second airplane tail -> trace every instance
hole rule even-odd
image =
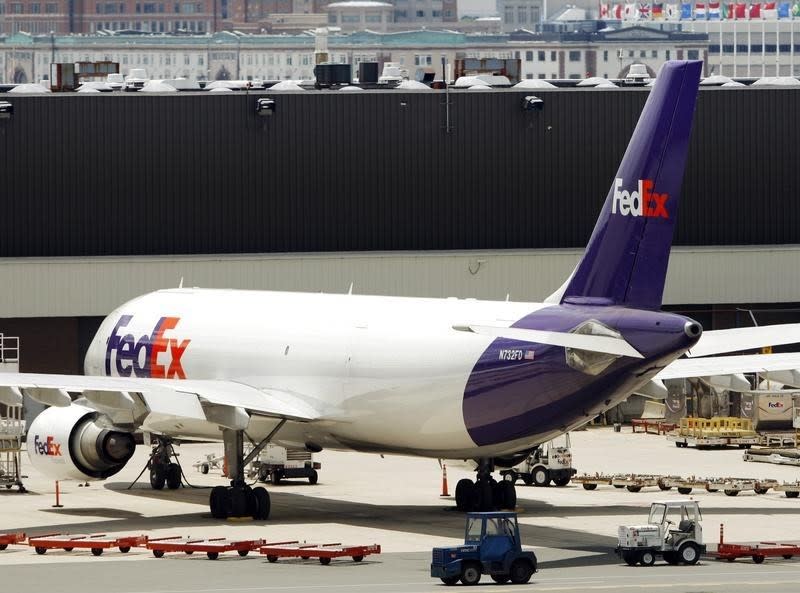
[[[702,65],[701,61],[671,61],[663,65],[637,124],[582,259],[567,282],[550,300],[580,302],[600,299],[615,304],[645,309],[660,309],[677,213]]]

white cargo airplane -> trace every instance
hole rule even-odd
[[[268,492],[245,484],[243,467],[267,442],[317,451],[325,448],[477,460],[477,481],[461,480],[456,489],[456,505],[463,510],[515,506],[516,494],[512,483],[491,479],[494,468],[514,465],[536,446],[581,425],[646,386],[655,376],[697,376],[692,363],[703,363],[703,374],[797,367],[797,357],[750,357],[733,369],[714,359],[674,361],[692,348],[709,354],[800,340],[796,327],[758,328],[740,333],[706,332],[690,318],[659,311],[701,71],[701,62],[668,62],[662,68],[620,166],[582,260],[561,289],[543,304],[222,290],[174,289],[147,294],[125,304],[105,318],[86,355],[84,376],[0,373],[0,402],[20,406],[23,393],[50,406],[29,427],[28,448],[31,461],[41,472],[63,479],[105,479],[119,471],[134,453],[134,431],[149,432],[159,440],[149,461],[152,487],[180,486],[180,468],[170,461],[171,440],[222,439],[232,478],[231,487],[216,486],[209,497],[213,517],[250,516],[265,520],[271,510]],[[245,458],[245,438],[257,447]]]

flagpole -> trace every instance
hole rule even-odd
[[[762,67],[762,72],[761,76],[764,77],[766,76],[765,50],[765,21],[762,14],[762,45],[761,43],[762,51],[762,61],[761,59]]]
[[[780,19],[776,19],[775,23],[776,25],[776,76],[780,76]]]
[[[737,76],[738,69],[737,68],[737,36],[738,22],[736,19],[734,13],[733,37],[733,79]]]
[[[748,48],[747,73],[747,78],[751,77],[751,25],[752,21],[750,20],[748,14],[747,26],[748,30],[747,34],[748,44],[747,42]]]
[[[723,51],[724,45],[723,47],[722,20],[722,16],[721,12],[722,8],[722,2],[720,2],[719,27],[719,55],[720,75],[724,74],[723,73]]]
[[[794,77],[794,19],[794,15],[790,15],[791,20],[790,21],[790,71],[789,75]]]

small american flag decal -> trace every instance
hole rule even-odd
[[[535,351],[531,350],[527,350],[524,355],[524,359],[527,360],[534,360],[535,355]]]

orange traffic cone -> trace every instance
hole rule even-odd
[[[223,457],[223,462],[222,475],[225,477],[229,477],[228,474],[228,467],[227,456]]]
[[[446,468],[446,464],[443,464],[442,469],[443,469],[442,486],[442,490],[441,497],[445,497],[450,496],[448,490],[447,473]]]

